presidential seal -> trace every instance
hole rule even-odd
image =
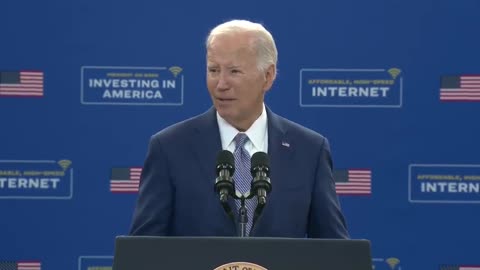
[[[226,264],[225,264],[218,267],[213,270],[268,270],[268,269],[256,264],[251,263],[247,262],[234,262]]]

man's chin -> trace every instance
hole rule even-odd
[[[230,108],[226,108],[221,106],[220,107],[216,107],[216,109],[219,115],[225,120],[230,123],[235,119],[235,115],[234,111]]]
[[[217,104],[216,109],[217,111],[220,116],[225,119],[228,119],[232,117],[232,114],[231,109],[223,107],[224,106],[218,106]]]

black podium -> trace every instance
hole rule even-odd
[[[318,269],[323,270],[372,270],[372,265],[369,240],[307,239],[273,238],[196,237],[178,237],[120,236],[116,238],[113,270],[192,270],[196,269],[207,270],[297,270],[305,269],[312,270]]]

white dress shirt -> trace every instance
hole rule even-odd
[[[252,125],[244,133],[248,136],[249,140],[245,144],[245,148],[251,157],[255,153],[261,151],[267,153],[268,149],[268,133],[267,116],[265,106],[264,104],[262,113]],[[217,113],[217,119],[221,140],[223,150],[228,150],[233,153],[235,149],[235,142],[234,137],[240,132],[236,128],[231,125]]]

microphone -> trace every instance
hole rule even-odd
[[[261,210],[266,203],[267,194],[271,191],[272,187],[269,176],[270,171],[269,170],[269,162],[268,155],[264,152],[257,152],[252,155],[251,162],[251,172],[253,179],[251,189],[255,195],[256,194],[258,201],[258,205]]]
[[[217,158],[216,172],[217,178],[214,187],[215,192],[219,193],[221,203],[225,205],[228,201],[229,194],[234,194],[234,186],[232,178],[234,173],[234,156],[229,150],[223,150],[218,153]]]

